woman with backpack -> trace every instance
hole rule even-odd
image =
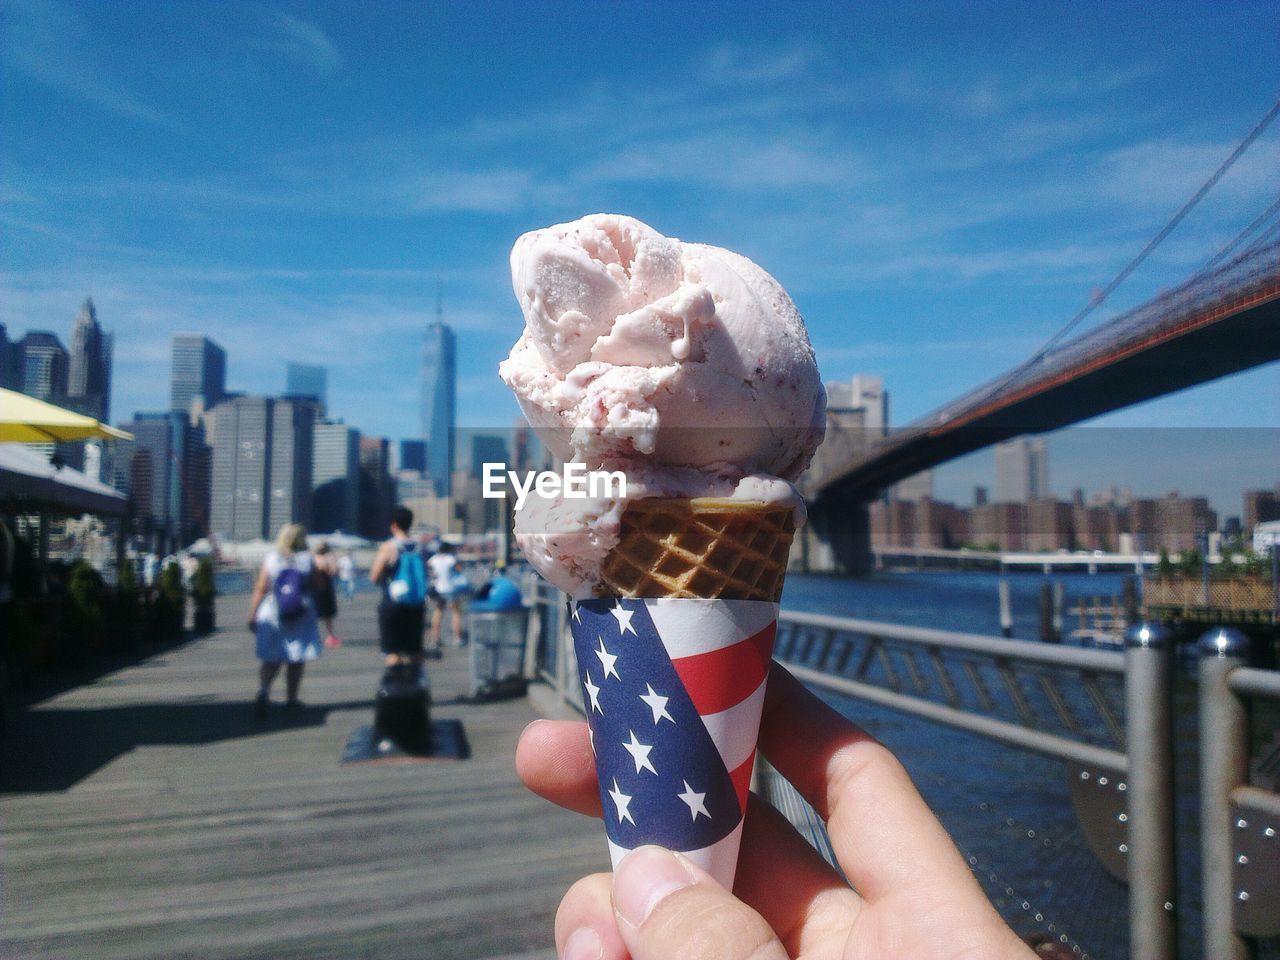
[[[274,548],[265,556],[251,596],[249,628],[255,634],[257,655],[260,662],[260,685],[255,702],[255,712],[263,718],[269,709],[271,685],[283,664],[286,671],[286,707],[296,710],[302,706],[298,694],[305,663],[318,658],[322,650],[314,597],[316,577],[311,555],[307,549],[305,529],[299,524],[289,523],[281,529]]]

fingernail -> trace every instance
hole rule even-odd
[[[669,895],[685,887],[692,885],[695,881],[682,862],[671,852],[657,846],[644,846],[633,851],[624,858],[616,870],[613,888],[614,907],[622,919],[634,928],[643,924],[658,904]]]
[[[602,960],[603,954],[603,945],[601,939],[594,929],[587,927],[576,929],[565,942],[562,960]]]

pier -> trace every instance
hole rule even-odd
[[[472,754],[466,761],[342,765],[341,754],[354,729],[370,721],[382,658],[377,648],[373,596],[363,594],[342,607],[338,622],[345,643],[308,667],[302,688],[305,709],[287,714],[278,682],[271,716],[262,722],[252,714],[257,664],[244,620],[245,596],[221,598],[216,633],[141,657],[12,711],[0,749],[4,903],[0,955],[15,958],[165,958],[436,958],[440,960],[550,960],[554,955],[551,921],[560,896],[576,878],[609,865],[599,826],[537,798],[520,785],[511,762],[517,735],[537,715],[526,699],[481,705],[458,702],[469,681],[467,650],[447,649],[443,661],[428,661],[436,717],[462,721]]]

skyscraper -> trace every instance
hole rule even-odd
[[[427,444],[426,466],[438,496],[449,496],[454,462],[454,430],[456,419],[456,344],[454,332],[443,321],[441,308],[438,302],[436,319],[427,325],[422,350],[421,416],[421,433]]]
[[[72,330],[67,391],[69,404],[75,410],[103,421],[109,420],[109,416],[113,339],[111,334],[104,333],[98,322],[95,308],[91,299],[86,299],[77,316]]]
[[[187,413],[193,399],[198,396],[203,399],[205,408],[211,408],[225,397],[226,352],[214,342],[199,334],[179,334],[174,336],[172,346],[170,409]]]
[[[135,414],[133,420],[123,425],[135,438],[117,451],[114,466],[117,488],[125,490],[131,498],[137,530],[145,536],[150,546],[160,552],[168,552],[184,545],[183,529],[186,500],[183,468],[188,455],[187,445],[193,440],[193,430],[184,415],[170,411]]]
[[[262,396],[236,396],[217,406],[214,419],[211,519],[212,532],[225,539],[240,541],[274,537],[286,522],[306,522],[310,513],[314,404]]]
[[[19,342],[11,341],[8,337],[6,326],[0,322],[0,388],[19,390],[22,384],[21,367],[21,346]]]
[[[29,331],[18,344],[21,351],[21,392],[29,396],[59,404],[65,402],[67,393],[69,357],[67,351],[57,336],[49,331]]]
[[[286,364],[286,385],[285,394],[289,397],[314,397],[318,402],[320,416],[327,415],[327,369],[323,366],[292,362]]]
[[[240,396],[217,405],[214,431],[211,506],[211,525],[213,534],[225,540],[244,541],[265,537],[266,517],[265,492],[268,480],[271,447],[272,399],[261,396]]]
[[[308,398],[282,398],[274,401],[268,495],[267,538],[273,538],[285,524],[292,522],[307,524],[311,515],[314,423],[316,419],[317,404]]]
[[[340,530],[349,533],[357,532],[359,521],[360,458],[360,435],[357,430],[340,422],[318,422],[314,429],[312,481],[313,485],[311,527],[315,532]]]
[[[1021,437],[995,445],[995,503],[1027,503],[1033,500],[1043,499],[1049,496],[1048,463],[1046,441],[1042,438]]]
[[[426,441],[419,439],[402,439],[399,444],[399,458],[398,469],[402,471],[414,471],[424,475],[427,471],[426,448]]]
[[[390,445],[388,439],[382,437],[362,436],[359,440],[360,484],[359,499],[359,534],[370,539],[380,539],[385,537],[391,513],[394,506],[395,485],[390,473]]]

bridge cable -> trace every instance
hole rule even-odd
[[[1267,221],[1273,219],[1280,211],[1280,196],[1268,207],[1217,252],[1207,260],[1193,276],[1192,280],[1202,276],[1225,259],[1254,232],[1259,230]],[[1266,229],[1246,248],[1246,252],[1258,249],[1276,229],[1276,223]]]
[[[1145,246],[1102,290],[1092,296],[1087,304],[1025,361],[1000,379],[980,402],[984,402],[992,398],[1028,369],[1040,361],[1069,333],[1095,309],[1126,279],[1130,276],[1206,195],[1262,133],[1280,111],[1280,97],[1215,171]]]

